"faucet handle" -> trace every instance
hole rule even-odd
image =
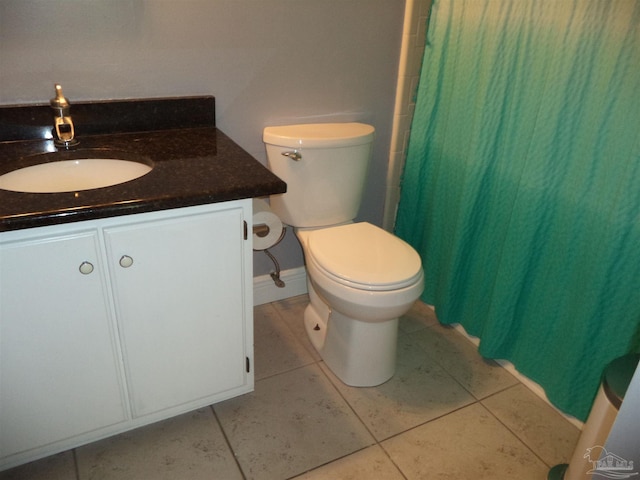
[[[54,112],[53,121],[54,119],[54,143],[59,146],[63,146],[67,148],[75,145],[79,142],[75,137],[74,125],[70,113],[70,105],[67,99],[65,98],[60,84],[55,84],[56,96],[50,100],[50,105]]]
[[[68,101],[65,97],[63,93],[62,88],[60,84],[55,84],[56,96],[50,100],[50,105],[54,108],[67,109],[70,105]]]

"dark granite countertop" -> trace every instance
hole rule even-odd
[[[81,121],[87,119],[86,111],[72,105],[71,110],[80,144],[71,150],[53,148],[53,140],[37,138],[41,132],[50,132],[46,124],[51,117],[47,107],[38,107],[37,114],[30,116],[21,110],[24,117],[19,126],[6,123],[7,114],[16,113],[10,109],[0,113],[0,174],[25,166],[38,163],[37,154],[58,150],[58,159],[84,157],[140,158],[153,164],[153,169],[147,174],[137,179],[114,186],[76,192],[54,193],[24,193],[0,190],[0,231],[4,231],[212,203],[263,196],[286,192],[286,184],[214,126],[213,114],[206,112],[204,120],[193,121],[185,115],[172,111],[169,117],[177,128],[169,128],[150,119],[149,125],[137,115],[135,121],[123,125],[99,125],[87,120],[84,135]],[[145,110],[144,115],[167,117],[165,112],[158,112],[157,103],[162,104],[163,100],[151,101],[155,107]],[[208,104],[213,107],[213,97],[204,97],[206,110]],[[152,128],[145,131],[131,131],[142,126]],[[74,107],[80,111],[78,118],[74,117]],[[115,133],[99,133],[101,129]],[[25,124],[33,124],[26,129]]]

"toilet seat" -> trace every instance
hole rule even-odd
[[[322,273],[336,282],[354,288],[372,291],[386,291],[399,289],[413,284],[422,278],[422,269],[420,257],[414,249],[404,241],[380,228],[366,222],[361,222],[307,232],[307,261],[311,261]]]

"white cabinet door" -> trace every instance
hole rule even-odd
[[[102,268],[98,237],[96,230],[79,230],[65,234],[41,236],[5,236],[0,244],[0,458],[19,453],[124,421],[127,415],[119,357]]]
[[[245,357],[244,273],[243,208],[228,208],[218,211],[192,214],[179,217],[118,225],[104,229],[112,281],[132,412],[135,418],[178,406],[212,403],[216,395],[241,386],[246,382]]]

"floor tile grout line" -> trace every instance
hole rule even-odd
[[[314,356],[313,364],[317,365],[324,376],[338,394],[344,401],[348,407],[371,436],[375,443],[364,448],[369,448],[374,445],[379,446],[387,457],[404,478],[407,478],[405,474],[393,460],[382,444],[384,442],[390,439],[406,433],[431,422],[435,420],[443,418],[452,413],[480,402],[480,400],[470,391],[451,373],[421,346],[417,343],[417,347],[421,349],[427,357],[436,363],[442,371],[464,390],[473,400],[469,403],[456,408],[448,412],[433,418],[383,439],[379,441],[374,433],[369,428],[348,400],[321,367],[322,359],[316,360]],[[308,351],[306,345],[301,341],[285,319],[278,308],[274,304],[274,309],[291,334],[292,333],[296,341],[300,344]],[[421,328],[411,332],[401,332],[400,335],[409,336],[421,330],[428,330],[427,325],[422,325]],[[319,466],[311,470],[311,471],[321,467]],[[501,368],[503,368],[499,365],[495,365]],[[357,452],[352,452],[350,455]],[[337,459],[331,460],[336,461]]]
[[[376,438],[353,409],[349,402],[345,399],[337,388],[319,365],[323,361],[314,359],[312,363],[295,367],[257,380],[256,383],[282,375],[283,375],[312,366],[316,366],[322,376],[340,396],[345,402],[348,407],[355,415],[357,419],[371,436],[373,443],[342,456],[333,459],[306,471],[298,473],[284,480],[290,480],[306,473],[310,472],[339,460],[376,445],[380,446]],[[209,407],[213,410],[216,419],[221,429],[226,442],[234,457],[234,459],[239,468],[244,480],[248,479],[247,478],[239,462],[222,424],[219,419],[215,411],[215,403]]]
[[[289,369],[270,374],[255,380],[256,382],[264,380],[268,378],[272,378],[281,374],[294,371],[298,369],[306,367],[317,363],[322,360],[315,359],[314,352],[311,352],[304,343],[298,337],[296,333],[289,325],[281,311],[276,305],[279,301],[268,303],[267,305],[271,307],[278,317],[280,323],[284,325],[288,332],[297,344],[302,347],[304,351],[308,353],[310,358],[310,362],[295,366]],[[255,338],[254,340],[254,351],[255,349]],[[269,321],[267,318],[265,321]]]
[[[512,385],[485,397],[479,401],[486,410],[490,412],[492,416],[493,416],[512,433],[546,465],[550,468],[554,465],[550,465],[537,453],[535,448],[527,443],[526,439],[520,436],[517,432],[512,429],[496,415],[490,407],[484,404],[485,401],[509,390],[522,387],[528,392],[535,396],[521,381],[516,384]],[[552,408],[550,409],[563,421],[569,424],[571,424],[556,410]]]
[[[481,400],[477,398],[456,380],[448,371],[444,372],[463,388],[470,396],[473,401],[455,408],[454,409],[408,428],[402,431],[379,440],[376,435],[369,428],[349,401],[322,368],[318,365],[323,374],[337,392],[343,399],[350,409],[371,435],[374,440],[376,445],[380,447],[386,456],[405,479],[407,478],[404,472],[392,459],[388,451],[384,447],[383,443],[391,439],[405,434],[409,432],[461,410],[476,404],[480,404]],[[364,447],[369,448],[375,444]],[[352,452],[350,455],[357,452]],[[322,362],[319,360],[318,364]],[[529,449],[528,445],[525,446]],[[516,436],[522,442],[520,438]],[[343,458],[349,455],[345,455]]]
[[[494,417],[502,425],[511,433],[537,458],[545,465],[550,467],[540,456],[533,447],[528,444],[519,434],[511,429],[494,414],[483,402],[485,400],[511,389],[524,385],[520,380],[514,377],[517,383],[507,386],[480,398],[463,385],[449,370],[423,348],[419,343],[418,346],[420,348],[432,359],[451,377],[466,391],[476,400],[472,403],[478,403]],[[508,372],[503,366],[496,362],[495,361],[495,366],[500,368]]]
[[[506,386],[497,390],[496,391],[486,395],[483,397],[478,399],[479,402],[482,402],[488,399],[505,392],[508,390],[522,386],[524,386],[522,383],[518,382],[518,383],[511,385]]]
[[[405,434],[411,431],[428,424],[436,420],[441,419],[453,413],[481,402],[467,389],[449,372],[441,365],[437,363],[440,368],[471,397],[472,401],[470,403],[457,407],[452,410],[420,423],[383,439],[378,439],[376,435],[370,430],[348,400],[326,374],[323,369],[323,373],[332,384],[338,393],[344,400],[352,411],[369,432],[375,441],[376,445],[380,447],[386,456],[405,479],[407,478],[405,474],[399,466],[394,462],[389,453],[382,443],[391,439]],[[419,345],[417,346],[431,359],[433,358]],[[406,333],[401,334],[406,336]]]
[[[286,370],[283,370],[261,378],[255,381],[256,384],[263,381],[271,379],[283,375],[316,365],[320,364],[321,360],[315,360],[315,358],[312,362],[302,365],[298,365]],[[253,391],[255,393],[255,387]],[[249,394],[253,392],[249,392]]]
[[[284,374],[303,368],[308,367],[315,364],[319,364],[320,360],[312,359],[309,363],[293,366],[287,369],[284,369],[280,371],[263,376],[255,380],[256,383],[265,380],[273,378],[278,376]]]
[[[422,427],[428,424],[441,419],[450,415],[479,403],[479,401],[474,399],[472,402],[455,408],[454,409],[425,421],[419,424],[414,425],[402,431],[389,436],[385,438],[379,442],[381,444],[395,438]]]
[[[406,478],[404,473],[392,459],[382,443],[411,431],[473,405],[478,404],[494,418],[532,454],[545,465],[549,466],[528,443],[496,416],[488,407],[484,405],[483,401],[510,389],[523,385],[521,381],[515,377],[516,383],[504,387],[487,395],[479,397],[461,383],[452,372],[442,364],[421,345],[417,343],[417,347],[421,349],[429,359],[439,367],[466,392],[470,395],[473,401],[448,412],[433,418],[383,439],[379,440],[366,424],[348,400],[320,365],[323,361],[314,359],[312,363],[304,366],[313,364],[317,365],[323,375],[329,382],[373,439],[375,443],[364,448],[360,451],[375,445],[379,446],[402,476]],[[278,316],[295,339],[308,352],[307,346],[301,341],[285,319],[279,309],[274,306]],[[422,325],[419,329],[409,332],[398,332],[403,336],[410,336],[419,331],[429,330],[429,325]],[[500,363],[494,362],[495,366],[509,373]],[[310,470],[311,471],[340,459],[338,458]],[[353,455],[356,451],[339,458],[343,458]],[[430,326],[439,326],[437,322]],[[464,340],[464,335],[459,337]]]
[[[440,362],[421,345],[416,342],[416,346],[423,351],[428,358],[432,361],[457,384],[467,393],[474,399],[474,402],[478,402],[482,400],[482,398],[479,398],[468,388],[444,365]],[[504,368],[499,365],[496,365],[502,368]]]
[[[460,381],[455,374],[451,372],[449,368],[438,360],[438,358],[433,355],[419,343],[416,343],[417,347],[421,349],[424,353],[454,380],[468,393],[477,401],[481,401],[496,394],[519,385],[522,385],[526,387],[526,385],[513,375],[504,367],[492,359],[486,359],[480,355],[477,351],[475,352],[480,359],[493,362],[492,368],[498,368],[511,375],[516,383],[502,387],[494,392],[481,396],[475,394]],[[461,339],[465,338],[457,332]]]
[[[325,467],[335,462],[346,459],[346,458],[364,451],[370,448],[380,446],[376,444],[372,444],[358,449],[354,451],[344,455],[335,458],[317,466],[303,472],[299,473],[287,478],[286,480],[292,480],[298,477],[320,469]],[[406,479],[406,476],[398,469],[399,473]],[[394,466],[397,467],[394,462]]]
[[[458,407],[453,410],[426,421],[418,425],[415,425],[401,432],[399,432],[377,443],[378,444],[387,457],[393,464],[401,474],[405,480],[408,479],[403,470],[396,463],[391,456],[383,444],[383,443],[417,429],[435,421],[446,417],[456,412],[471,406],[480,402],[476,401],[472,402],[472,403]]]
[[[77,480],[81,480],[80,477],[80,472],[79,465],[77,457],[77,449],[73,448],[71,454],[72,452],[72,457],[73,459],[75,472],[76,478]]]
[[[316,359],[313,355],[314,352],[310,352],[306,345],[301,341],[285,319],[278,308],[274,307],[285,326],[293,336],[298,343],[303,346],[306,351],[312,354],[313,362],[312,364],[317,365],[323,376],[327,380],[334,390],[343,400],[346,405],[370,435],[374,443],[366,446],[360,449],[338,458],[331,460],[308,471],[310,472],[336,461],[372,447],[378,446],[393,465],[402,477],[406,480],[407,478],[405,474],[393,460],[377,438],[360,416],[348,400],[342,393],[338,387],[326,373],[320,364],[324,361],[321,359]]]
[[[289,324],[284,317],[283,312],[278,308],[275,305],[276,302],[272,302],[271,304],[285,326],[289,332],[298,344],[303,347],[306,352],[309,353],[315,363],[319,361],[315,358],[318,354],[315,350],[311,344],[311,350],[308,345],[303,342],[299,339],[297,334]]]
[[[492,358],[483,357],[479,352],[478,343],[475,342],[470,335],[466,335],[454,325],[460,325],[464,332],[464,326],[458,323],[449,325],[440,323],[436,317],[436,322],[425,327],[428,328],[435,325],[450,328],[467,344],[472,346],[476,354],[482,359],[493,363],[514,378],[516,383],[479,399],[481,401],[495,394],[517,385],[521,385],[539,397],[559,415],[562,420],[572,425],[580,430],[580,427],[578,427],[565,416],[562,411],[551,403],[545,395],[544,389],[542,396],[534,391],[527,382],[528,378],[521,374],[513,365],[514,371],[512,371],[500,362],[505,362],[509,363],[509,361],[504,359]],[[528,381],[535,384],[533,380]]]
[[[376,444],[378,441],[375,435],[369,428],[351,404],[348,400],[342,393],[339,388],[335,385],[331,378],[326,374],[324,370],[320,365],[321,362],[318,362],[318,366],[322,373],[322,374],[332,387],[336,393],[340,396],[351,411],[356,417],[373,439]]]
[[[215,410],[215,404],[208,406],[211,410],[226,443],[231,453],[235,463],[241,475],[243,480],[246,480],[247,478],[235,452],[231,444],[226,431]]]
[[[386,449],[380,444],[379,446],[382,451],[389,460],[400,474],[403,478],[404,480],[408,480],[408,478],[406,474],[394,460]]]
[[[498,417],[485,405],[481,401],[477,402],[494,418],[506,429],[513,435],[517,438],[519,442],[539,460],[545,465],[549,468],[551,467],[536,451],[535,449],[526,442],[524,438],[521,438],[519,434],[513,430]]]

